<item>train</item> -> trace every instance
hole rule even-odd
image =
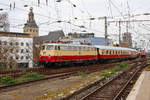
[[[140,52],[140,56],[141,58],[145,58],[146,57],[146,53],[147,52],[144,51]]]
[[[103,62],[103,61],[119,59],[120,60],[129,59],[133,59],[138,57],[139,55],[138,51],[133,49],[120,47],[105,46],[93,45],[78,45],[68,44],[50,43],[45,43],[44,45],[43,43],[40,53],[40,64],[44,65],[45,67],[49,67],[54,64],[74,63],[88,63],[93,62],[91,63],[98,62]]]

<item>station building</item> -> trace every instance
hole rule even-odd
[[[89,45],[105,45],[105,38],[103,37],[95,37],[94,33],[83,32],[79,33],[70,33],[66,35],[67,36],[61,39],[60,40],[64,42],[67,42],[71,44],[77,44],[82,45],[80,44]],[[112,44],[110,38],[108,41],[110,45]]]

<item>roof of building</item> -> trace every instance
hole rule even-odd
[[[12,32],[8,32],[0,31],[0,36],[9,37],[22,37],[31,38],[29,33],[22,33]]]
[[[47,35],[36,37],[34,39],[34,43],[38,43],[39,40],[41,40],[45,43],[46,42],[52,41],[56,41],[60,39],[60,37],[64,37],[65,36],[63,30],[59,30],[55,31],[48,32],[50,33]]]
[[[25,26],[23,27],[29,27],[38,28],[37,24],[35,22],[29,23],[31,22],[28,22],[24,24]]]
[[[8,34],[16,34],[27,35],[31,35],[29,33],[25,33],[13,32],[8,32],[0,31],[0,34],[5,34],[3,33]]]

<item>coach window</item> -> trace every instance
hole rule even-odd
[[[110,51],[106,50],[106,54],[110,53],[108,52]]]
[[[58,46],[58,50],[60,50],[60,46]]]
[[[112,51],[110,50],[109,54],[111,55]]]
[[[112,52],[113,56],[115,52],[114,51],[113,49]]]
[[[111,50],[109,50],[108,54],[110,55],[111,54]]]
[[[103,50],[103,54],[106,54],[106,50]]]

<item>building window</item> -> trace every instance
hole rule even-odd
[[[21,56],[21,60],[25,59],[23,58],[25,57]]]
[[[30,29],[30,32],[32,32],[32,29]]]
[[[13,44],[11,41],[10,43],[11,47]]]
[[[23,51],[25,50],[21,49],[21,53],[25,52]]]
[[[10,49],[10,53],[13,53],[13,49]]]
[[[16,53],[20,52],[18,51],[20,50],[16,49]]]
[[[0,41],[0,45],[2,45],[2,41]]]
[[[12,55],[10,58],[11,59],[13,59]]]
[[[29,53],[29,51],[30,50],[26,49],[26,53]]]
[[[17,61],[19,58],[19,56],[16,56]]]
[[[16,41],[16,45],[19,45],[18,41],[17,43]]]
[[[7,41],[4,41],[4,45],[7,45]]]
[[[28,58],[30,57],[26,56],[26,60],[30,59]]]
[[[26,43],[26,46],[29,46],[29,43]]]
[[[24,46],[24,44],[25,43],[21,42],[21,46]]]

